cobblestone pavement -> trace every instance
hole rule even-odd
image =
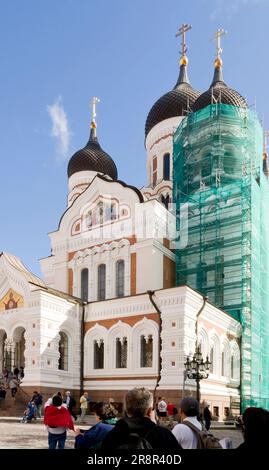
[[[213,429],[209,431],[213,433],[212,434],[220,439],[227,438],[231,438],[233,444],[233,448],[235,448],[239,446],[243,441],[242,433],[240,430],[234,429],[223,429],[225,430],[219,429]]]
[[[48,434],[45,427],[42,423],[32,423],[23,424],[19,422],[0,422],[0,449],[46,449],[48,448]],[[74,438],[71,431],[68,435],[66,442],[66,448],[74,448]]]
[[[47,432],[45,426],[40,422],[23,424],[14,420],[15,421],[4,422],[0,422],[0,449],[48,449],[47,436]],[[228,437],[232,439],[233,447],[236,448],[242,441],[242,436],[240,431],[235,429],[213,429],[212,432],[216,437],[220,438]],[[66,442],[66,448],[74,448],[74,435],[70,430]],[[88,426],[83,426],[84,430],[88,428]]]

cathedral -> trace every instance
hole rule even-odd
[[[77,399],[83,391],[88,391],[91,401],[112,400],[121,406],[126,390],[136,386],[144,386],[178,406],[179,401],[184,394],[197,395],[197,383],[186,371],[186,362],[190,364],[196,350],[208,363],[208,377],[200,382],[200,399],[208,403],[216,419],[225,420],[240,413],[240,405],[248,406],[255,390],[256,403],[267,394],[259,383],[265,382],[259,363],[266,369],[266,358],[255,354],[263,349],[268,357],[268,343],[263,342],[268,326],[261,312],[267,310],[262,298],[255,304],[249,297],[260,284],[266,293],[266,281],[256,275],[258,251],[261,264],[266,262],[260,244],[255,253],[254,235],[247,231],[255,217],[263,218],[263,197],[269,193],[267,159],[262,143],[260,126],[249,113],[246,101],[238,92],[227,86],[223,79],[220,43],[221,30],[216,34],[217,46],[213,80],[207,91],[203,93],[194,90],[189,80],[185,40],[186,24],[179,31],[182,36],[182,49],[178,77],[173,88],[157,100],[149,111],[145,125],[147,183],[140,189],[118,179],[118,170],[112,158],[100,145],[97,129],[97,98],[93,98],[90,134],[86,145],[71,157],[68,164],[68,201],[57,228],[49,234],[52,253],[40,260],[42,279],[29,272],[20,259],[6,252],[0,252],[0,368],[24,367],[23,392],[29,396],[36,388],[46,397],[57,391],[69,390]],[[258,202],[248,218],[247,206]],[[266,239],[267,227],[262,227],[261,238]],[[247,156],[251,154],[252,161],[247,165]],[[248,175],[249,186],[243,183]]]

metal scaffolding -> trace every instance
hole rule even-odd
[[[243,409],[247,406],[261,406],[269,409],[269,271],[269,220],[267,207],[269,202],[269,182],[263,171],[263,131],[255,113],[251,110],[223,104],[213,104],[195,113],[190,113],[181,123],[174,136],[174,199],[176,203],[178,240],[181,235],[179,226],[181,207],[188,205],[188,242],[176,250],[176,263],[177,285],[187,284],[208,296],[209,300],[241,322],[242,328],[241,355],[241,396]]]

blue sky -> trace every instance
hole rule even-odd
[[[223,65],[225,81],[245,96],[251,105],[256,101],[257,111],[265,126],[269,130],[268,37],[269,0],[45,0],[9,0],[0,0],[1,13],[0,20],[0,159],[1,163],[0,204],[1,223],[0,232],[0,251],[7,251],[19,256],[32,271],[40,275],[38,259],[50,254],[50,246],[47,233],[57,228],[59,219],[66,207],[67,193],[67,179],[66,170],[69,159],[74,152],[85,145],[89,134],[90,111],[89,103],[93,95],[102,99],[98,107],[98,134],[101,145],[113,158],[117,165],[120,179],[140,187],[146,182],[146,156],[144,148],[144,125],[147,114],[154,101],[174,86],[178,74],[179,40],[174,36],[181,23],[191,23],[192,29],[188,34],[189,75],[194,88],[202,91],[208,88],[212,78],[215,49],[210,39],[217,28],[224,27],[228,32],[223,41]]]

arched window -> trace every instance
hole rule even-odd
[[[166,180],[170,180],[170,155],[171,154],[167,153],[163,156],[163,179]]]
[[[60,332],[59,348],[59,352],[60,356],[59,355],[58,369],[63,370],[68,370],[68,338],[66,334],[62,332]]]
[[[112,202],[110,211],[111,213],[111,220],[116,220],[117,216],[116,211],[116,205],[117,204],[113,203]]]
[[[232,355],[231,358],[231,379],[234,379],[234,355]]]
[[[224,351],[222,351],[221,358],[221,375],[224,376],[225,376],[225,355]]]
[[[140,366],[143,367],[152,367],[153,357],[153,342],[152,335],[146,336],[144,336],[144,335],[140,337],[140,345],[141,351],[140,362]]]
[[[17,367],[21,367],[19,366],[25,367],[25,330],[21,328],[21,332],[19,333],[17,338],[15,342],[14,357],[14,365]],[[20,328],[16,329],[19,330],[19,329]]]
[[[213,373],[214,371],[214,347],[211,347],[210,352],[210,373]]]
[[[124,295],[124,283],[125,265],[124,260],[118,260],[116,263],[116,296],[119,297],[123,297]]]
[[[101,200],[98,204],[97,213],[97,218],[100,225],[102,225],[104,221],[104,205],[102,201]]]
[[[152,177],[152,183],[153,187],[155,187],[157,182],[157,158],[155,155],[153,158]]]
[[[97,296],[98,294],[98,300],[105,300],[106,296],[106,265],[104,264],[102,264],[98,266],[98,291]]]
[[[98,341],[96,339],[94,342],[94,369],[103,369],[104,367],[104,342],[102,339]]]
[[[81,272],[81,299],[85,301],[88,301],[88,283],[89,273],[87,268],[83,268]]]
[[[127,368],[127,338],[125,337],[121,338],[123,339],[117,338],[116,339],[116,368]]]
[[[0,361],[1,373],[4,367],[6,367],[5,364],[4,360],[5,358],[5,341],[7,337],[7,336],[4,330],[0,330]]]

